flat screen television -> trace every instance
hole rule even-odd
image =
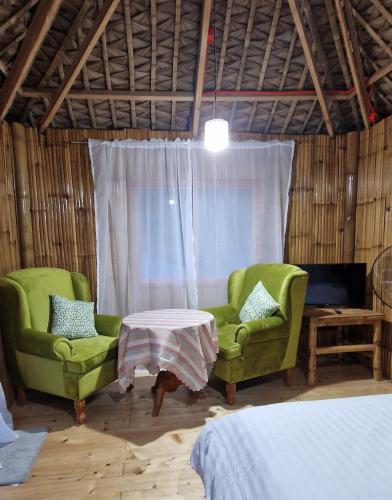
[[[366,264],[362,263],[356,263],[354,264],[300,264],[297,266],[308,272],[309,278],[305,305],[322,306],[333,306],[362,307],[365,305],[366,285]]]

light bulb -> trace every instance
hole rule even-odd
[[[221,119],[212,119],[205,122],[205,135],[204,140],[206,149],[213,152],[218,152],[223,150],[227,148],[229,143],[229,132],[228,121]]]

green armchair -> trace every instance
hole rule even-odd
[[[219,354],[213,369],[214,375],[226,382],[226,402],[234,405],[237,382],[272,373],[285,370],[284,375],[285,382],[289,385],[291,369],[295,367],[300,329],[307,285],[307,273],[295,266],[287,264],[258,264],[250,267],[234,271],[230,276],[228,282],[228,305],[204,309],[214,315],[218,327],[219,347]],[[240,322],[239,313],[244,303],[258,281],[262,282],[273,297],[280,305],[278,312],[272,316],[244,323]]]
[[[84,275],[55,268],[31,268],[13,272],[0,279],[0,328],[2,333],[8,367],[13,384],[17,387],[18,399],[21,404],[25,398],[25,387],[67,398],[74,401],[75,420],[79,425],[85,421],[85,398],[113,381],[117,379],[117,358],[118,338],[121,321],[117,316],[95,315],[95,327],[100,336],[71,340],[48,333],[50,312],[49,294],[55,294],[71,299],[91,301],[91,295],[88,280]]]

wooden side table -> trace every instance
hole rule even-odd
[[[334,309],[330,308],[326,308],[306,307],[303,316],[303,323],[308,332],[308,363],[307,384],[313,387],[316,383],[316,377],[317,355],[356,352],[373,352],[373,378],[377,381],[381,379],[381,327],[384,314],[376,311],[363,309],[341,308]],[[361,344],[339,345],[324,347],[317,347],[317,338],[318,328],[336,326],[351,326],[353,325],[373,325],[373,343],[369,344]]]

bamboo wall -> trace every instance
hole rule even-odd
[[[96,267],[93,187],[87,142],[87,138],[111,139],[163,137],[173,139],[175,134],[136,130],[114,131],[62,130],[50,129],[42,138],[34,128],[25,130],[26,135],[34,257],[36,266],[55,266],[84,272],[95,285]],[[291,201],[289,210],[286,251],[287,260],[295,263],[341,262],[344,258],[344,219],[346,168],[346,136],[341,136],[332,141],[326,136],[295,137],[297,144],[292,178]],[[262,140],[274,138],[273,136],[238,135],[239,140],[252,138]],[[187,134],[181,136],[186,139]]]
[[[371,281],[371,270],[373,262],[381,251],[392,244],[392,117],[389,117],[368,130],[361,133],[361,139],[359,153],[358,181],[356,217],[355,262],[367,262],[368,282],[368,305],[385,313],[386,320],[384,323],[382,343],[383,347],[382,358],[383,372],[392,376],[391,362],[392,338],[392,309],[383,305],[372,292]]]
[[[392,140],[387,145],[387,139],[391,137],[391,120],[386,120],[361,135],[354,133],[330,139],[326,136],[279,137],[296,141],[286,239],[286,260],[293,263],[329,263],[354,261],[354,230],[357,223],[355,260],[368,262],[369,268],[379,250],[391,243],[390,229],[392,186],[387,176],[388,162],[391,158]],[[29,190],[24,201],[30,205],[33,265],[62,267],[86,273],[95,291],[96,263],[93,186],[87,144],[87,138],[108,139],[145,139],[155,137],[174,139],[174,133],[137,130],[108,131],[104,130],[49,130],[41,137],[35,129],[24,129]],[[0,141],[0,184],[2,188],[0,195],[2,206],[6,206],[9,214],[5,220],[5,210],[0,210],[1,248],[8,256],[0,269],[3,273],[20,265],[16,238],[16,221],[13,182],[10,128],[5,124]],[[390,374],[391,344],[386,341],[390,323],[385,327],[383,361],[384,374]],[[238,134],[234,139],[243,140],[247,139],[268,140],[278,137],[252,134]],[[359,175],[357,217],[355,218],[355,202],[359,144]],[[4,220],[8,221],[7,230],[3,232]],[[392,314],[388,311],[388,321],[392,321]],[[187,138],[189,134],[183,133],[180,137]]]
[[[20,265],[18,237],[16,207],[16,200],[14,192],[14,173],[12,143],[11,129],[7,124],[0,125],[0,229],[0,276],[19,267]]]

